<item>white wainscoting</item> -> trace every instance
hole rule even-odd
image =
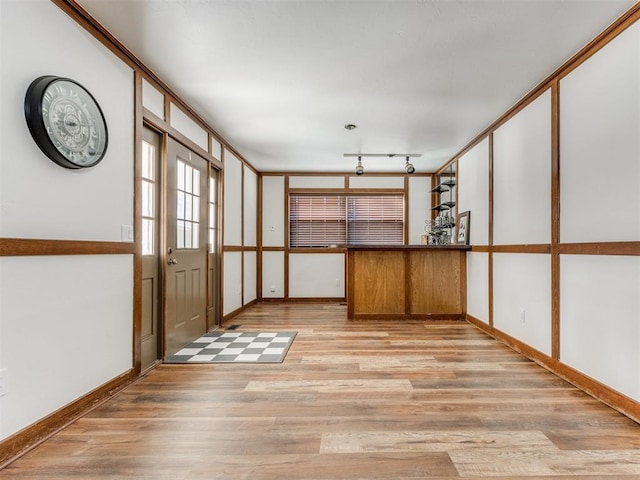
[[[345,255],[341,253],[334,254],[289,254],[289,297],[294,298],[298,297],[302,298],[345,297]]]
[[[547,355],[551,355],[551,256],[547,254],[527,254],[493,253],[493,297],[494,301],[493,320],[494,327],[527,344]]]
[[[568,365],[636,400],[640,400],[640,257],[583,255],[560,255],[561,278],[560,283],[560,360]]]

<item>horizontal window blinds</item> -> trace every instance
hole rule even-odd
[[[291,195],[289,208],[290,226],[290,246],[295,247],[327,247],[333,245],[341,245],[346,243],[346,220],[345,197],[336,195]]]
[[[390,245],[402,245],[404,238],[404,201],[401,195],[387,195],[383,196],[353,196],[347,197],[347,210],[348,220],[347,239],[349,244]]]
[[[289,234],[291,247],[327,247],[348,244],[404,244],[404,195],[318,195],[292,194],[289,198]]]

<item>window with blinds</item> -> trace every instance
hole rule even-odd
[[[348,244],[404,244],[404,195],[355,195],[351,196],[339,195],[321,195],[291,194],[289,198],[289,234],[291,247],[327,247]]]
[[[345,197],[337,195],[290,195],[289,210],[290,229],[290,247],[327,247],[333,245],[346,244],[346,218]]]
[[[379,196],[347,196],[347,243],[353,245],[359,244],[378,245],[400,245],[404,243],[404,200],[402,195],[383,195]]]

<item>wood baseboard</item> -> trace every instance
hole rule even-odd
[[[263,297],[258,301],[261,303],[346,303],[346,297],[290,297],[286,298],[282,297]]]
[[[0,470],[44,441],[71,423],[87,413],[111,397],[123,388],[138,378],[133,368],[78,399],[54,412],[42,419],[7,438],[0,443]]]
[[[503,332],[472,316],[467,314],[467,321],[494,338],[502,342],[509,347],[533,361],[554,374],[570,383],[591,396],[635,421],[640,423],[640,403],[626,396],[604,384],[565,364],[539,351],[517,339]]]
[[[255,299],[243,306],[223,316],[221,322],[220,326],[224,328],[224,324],[251,306],[252,306],[258,303],[258,299]]]
[[[400,321],[404,320],[411,321],[463,321],[465,317],[461,314],[431,314],[427,313],[423,314],[391,314],[369,313],[355,313],[348,318],[351,320],[395,320]]]

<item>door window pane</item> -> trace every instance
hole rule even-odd
[[[176,243],[176,248],[190,249],[191,248],[195,249],[199,248],[200,194],[200,172],[188,164],[178,159],[177,164],[177,172],[176,217],[177,225],[176,232],[177,236]]]
[[[154,220],[146,219],[142,218],[142,255],[150,255],[154,254],[155,237],[154,232]]]
[[[184,191],[190,193],[194,192],[193,191],[193,175],[192,170],[193,170],[190,166],[186,165],[185,174],[185,180]]]
[[[200,171],[196,169],[192,169],[193,175],[193,180],[192,187],[189,193],[193,193],[199,196],[200,175]]]
[[[184,206],[185,208],[184,213],[184,217],[182,217],[186,220],[193,221],[193,211],[192,207],[193,203],[193,197],[190,196],[192,195],[187,194],[183,194],[184,196]]]
[[[185,187],[185,179],[184,181],[185,171],[184,173],[185,163],[182,161],[178,160],[177,163],[177,186],[178,190],[180,190],[184,191]]]
[[[156,146],[143,140],[142,145],[142,227],[141,235],[142,249],[142,255],[154,255],[156,242],[155,236],[157,217],[156,207],[157,201],[156,176]]]
[[[185,226],[184,221],[178,219],[177,224],[177,235],[176,248],[180,249],[184,249],[185,247],[184,234],[185,230]]]
[[[155,194],[154,189],[155,185],[151,182],[143,178],[142,183],[142,216],[148,218],[153,218],[154,216]]]
[[[176,215],[178,219],[184,220],[185,218],[185,193],[181,191],[177,191],[177,198]]]
[[[200,203],[200,198],[196,196],[192,196],[192,219],[197,222],[199,219],[200,207],[199,209]]]
[[[155,181],[155,146],[143,140],[142,149],[142,177],[146,179],[151,181]]]

